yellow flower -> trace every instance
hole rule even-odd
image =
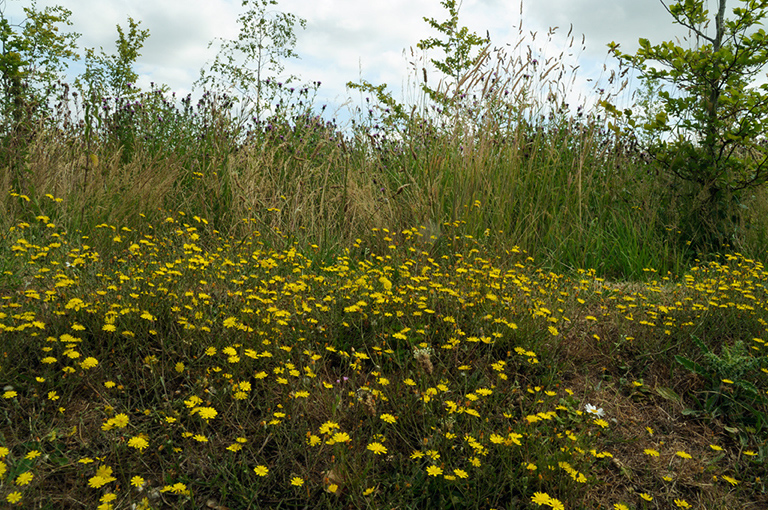
[[[468,473],[465,471],[461,469],[454,469],[454,474],[460,478],[466,478],[468,477]]]
[[[137,488],[141,488],[144,484],[145,483],[145,479],[140,476],[133,476],[130,481],[131,485]]]
[[[88,357],[80,363],[81,367],[86,370],[94,367],[98,365],[99,363],[97,359],[93,357]]]
[[[693,457],[687,453],[683,451],[679,451],[675,453],[678,456],[685,459],[690,459]]]
[[[320,426],[319,431],[320,433],[329,434],[335,429],[339,427],[338,423],[327,421],[322,425]]]
[[[440,475],[444,472],[443,471],[440,467],[432,465],[427,468],[427,474],[430,476],[435,476],[435,477]]]
[[[14,504],[19,502],[22,498],[22,494],[18,491],[16,491],[9,493],[6,497],[6,499],[9,503]]]
[[[349,435],[345,432],[338,432],[333,435],[331,439],[333,443],[342,443],[351,441],[351,439]]]
[[[379,455],[387,453],[387,450],[385,446],[378,442],[373,442],[367,445],[367,449],[378,455]]]
[[[391,424],[396,422],[396,417],[390,414],[386,413],[380,416],[380,419],[386,422]]]
[[[549,505],[552,509],[553,510],[564,510],[564,504],[560,501],[559,500],[554,498],[550,498]]]
[[[31,460],[36,458],[40,456],[41,454],[41,452],[37,450],[32,450],[25,455],[25,459],[27,459]]]
[[[712,450],[717,451],[722,451],[723,449],[723,448],[717,445],[709,445]]]
[[[160,492],[171,492],[175,494],[188,494],[189,492],[185,484],[178,482],[172,485],[167,485],[162,488]]]
[[[644,452],[647,455],[655,457],[659,457],[660,456],[659,452],[653,449],[645,449]]]
[[[722,478],[733,486],[738,485],[739,481],[729,476],[723,475],[722,474]]]
[[[531,499],[532,502],[541,505],[548,505],[551,499],[549,495],[545,493],[539,492],[535,492]]]
[[[643,499],[650,502],[651,501],[653,500],[653,497],[650,495],[646,493],[641,493],[640,496]]]
[[[21,474],[16,478],[15,483],[18,486],[23,486],[29,484],[34,477],[33,473],[29,472],[25,472]]]
[[[617,510],[629,510],[629,508],[624,504],[620,503],[616,503],[615,505],[614,503],[614,509]]]
[[[304,484],[304,480],[300,477],[293,477],[291,480],[291,485],[294,486],[300,487],[301,486]]]
[[[100,466],[97,470],[95,476],[90,478],[88,485],[93,488],[100,488],[105,485],[117,479],[111,475],[113,471],[111,467],[107,466]]]
[[[267,475],[269,471],[269,470],[266,466],[262,465],[258,465],[252,470],[256,473],[255,474],[261,477],[263,477]]]
[[[112,420],[113,422],[115,427],[119,428],[123,428],[127,426],[129,422],[129,418],[123,413],[118,413]]]
[[[691,506],[688,502],[683,499],[675,499],[674,502],[678,507],[683,508],[690,508]]]
[[[128,440],[128,446],[140,450],[143,454],[143,451],[147,448],[149,444],[147,440],[143,437],[139,436],[135,436]]]
[[[206,422],[216,417],[218,413],[216,409],[212,407],[197,407],[192,410],[193,415],[196,411],[199,416],[205,420]]]

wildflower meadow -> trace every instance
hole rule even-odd
[[[715,227],[691,214],[692,183],[664,169],[635,124],[623,123],[610,106],[626,97],[623,71],[604,74],[581,106],[565,102],[577,71],[563,58],[546,58],[522,32],[518,46],[496,50],[462,31],[468,56],[452,89],[414,85],[415,104],[397,102],[384,88],[366,82],[349,85],[359,96],[345,120],[314,101],[320,82],[264,81],[255,105],[218,87],[182,98],[160,85],[144,91],[129,83],[112,96],[94,94],[92,88],[53,81],[27,118],[20,109],[5,110],[0,158],[0,507],[34,509],[452,509],[513,510],[768,509],[768,242],[768,199],[764,185],[742,193]],[[131,32],[120,32],[124,47],[142,48],[134,20]]]

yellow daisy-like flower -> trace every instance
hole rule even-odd
[[[6,496],[6,501],[12,504],[18,503],[22,499],[22,495],[19,491],[15,491],[10,493]]]
[[[435,476],[435,477],[440,475],[444,472],[443,471],[440,467],[432,465],[427,468],[427,474],[430,476]]]
[[[25,455],[25,459],[27,459],[31,460],[36,458],[40,456],[41,454],[41,452],[37,450],[32,450]]]
[[[300,477],[293,477],[291,480],[291,485],[294,486],[300,487],[301,486],[304,484],[304,480]]]
[[[465,471],[461,469],[454,469],[454,473],[457,477],[462,478],[468,478],[468,473]]]
[[[549,505],[552,509],[553,510],[565,510],[564,504],[559,500],[554,498],[550,498]]]
[[[713,444],[709,445],[712,450],[717,451],[722,451],[723,449],[723,448],[717,445],[711,445]]]
[[[143,477],[139,476],[133,476],[130,481],[131,485],[137,488],[141,488],[144,484],[145,483],[145,479]]]
[[[683,499],[675,499],[674,502],[679,508],[691,508],[691,506],[688,502]]]
[[[129,419],[127,415],[123,413],[119,413],[111,420],[116,428],[123,428],[127,426],[129,422]]]
[[[602,419],[597,419],[593,422],[597,425],[603,428],[607,428],[609,426],[608,422]]]
[[[94,367],[98,365],[99,363],[97,359],[93,357],[88,357],[80,363],[81,367],[86,370]]]
[[[175,494],[188,494],[189,492],[185,484],[181,483],[182,482],[178,482],[172,485],[167,485],[162,488],[160,492],[171,492]]]
[[[261,477],[262,477],[266,476],[269,472],[269,470],[266,466],[262,465],[258,465],[252,470],[256,473],[255,474]]]
[[[692,457],[691,455],[683,451],[679,451],[675,453],[678,456],[685,459],[691,459]]]
[[[24,472],[17,477],[14,483],[18,486],[23,486],[29,484],[34,477],[33,473],[29,472]]]
[[[143,437],[139,436],[135,436],[128,440],[128,446],[137,449],[142,453],[147,448],[149,444],[147,440]]]
[[[331,441],[334,443],[343,443],[351,441],[351,437],[345,432],[336,432],[332,437]]]
[[[531,497],[531,501],[539,505],[549,505],[550,500],[551,500],[550,496],[546,493],[539,492],[535,492],[533,496]]]
[[[640,496],[643,499],[650,502],[651,501],[653,501],[653,497],[649,494],[645,493],[641,493]]]
[[[218,414],[217,410],[212,407],[197,407],[192,410],[192,414],[196,413],[207,422],[211,419],[215,418]]]
[[[645,449],[644,452],[647,455],[655,457],[659,457],[661,455],[660,454],[657,450],[651,449]]]
[[[117,479],[111,475],[113,471],[111,467],[107,466],[101,466],[96,470],[96,475],[90,478],[88,484],[91,488],[100,488],[103,486],[116,480]]]
[[[333,430],[339,428],[339,427],[338,423],[328,421],[324,423],[324,424],[320,426],[319,431],[320,433],[327,434],[331,434]]]
[[[330,493],[336,493],[338,489],[338,485],[336,484],[330,484],[327,488],[326,490]]]
[[[616,503],[615,505],[614,503],[614,509],[617,510],[629,510],[628,506],[624,504],[620,503]]]
[[[380,419],[386,422],[391,424],[396,422],[396,417],[390,414],[386,413],[385,413],[381,415],[380,414]]]
[[[378,442],[373,442],[367,445],[367,449],[378,455],[385,454],[387,453],[387,450],[385,446]]]

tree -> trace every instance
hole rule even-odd
[[[479,55],[473,55],[473,48],[490,44],[490,37],[483,38],[472,32],[466,27],[459,27],[459,13],[462,3],[457,4],[456,0],[442,0],[441,5],[448,10],[449,19],[441,23],[432,18],[423,18],[428,25],[444,35],[445,40],[432,37],[420,40],[416,47],[422,50],[439,49],[444,52],[443,60],[429,59],[435,68],[453,80],[453,86],[458,87],[464,74],[473,69],[477,62]],[[381,117],[380,122],[391,128],[401,128],[415,112],[415,108],[409,111],[386,90],[387,84],[375,85],[362,79],[360,83],[348,82],[346,87],[370,94],[377,99]],[[442,106],[448,106],[450,102],[444,90],[431,87],[427,82],[427,70],[422,68],[424,78],[421,87],[430,100]],[[458,96],[458,90],[454,90],[453,98]]]
[[[268,9],[278,4],[278,0],[243,0],[241,5],[249,9],[239,16],[240,31],[237,40],[221,40],[221,46],[208,73],[203,69],[197,83],[206,86],[214,85],[222,79],[229,83],[245,98],[252,100],[255,117],[260,120],[262,112],[270,100],[276,96],[280,87],[284,84],[296,80],[295,76],[284,77],[281,82],[275,81],[284,70],[284,60],[298,57],[294,50],[296,42],[296,27],[306,28],[306,20],[291,14]],[[209,44],[210,48],[215,41]]]
[[[42,110],[51,94],[55,82],[70,60],[79,58],[76,52],[76,41],[80,34],[72,32],[60,33],[58,24],[71,25],[70,19],[71,11],[58,6],[54,7],[46,7],[43,11],[37,10],[34,0],[30,6],[23,8],[26,18],[18,24],[12,24],[5,16],[5,1],[0,10],[0,94],[2,94],[2,109],[0,113],[4,126],[3,131],[9,129],[18,130],[21,125],[33,120]]]
[[[448,10],[449,18],[443,22],[439,22],[433,18],[423,18],[430,26],[445,36],[444,40],[433,37],[421,40],[417,45],[418,49],[426,50],[438,48],[444,52],[444,60],[430,59],[433,65],[444,74],[454,80],[454,84],[459,84],[462,75],[468,71],[474,66],[476,58],[473,54],[473,48],[487,45],[490,41],[489,37],[483,38],[472,32],[466,27],[458,27],[461,3],[457,4],[456,0],[442,0],[441,5]],[[433,100],[437,101],[441,99],[438,91],[428,86],[425,78],[422,88]]]
[[[137,94],[139,89],[135,87],[138,76],[134,69],[134,65],[140,55],[140,51],[149,35],[149,30],[139,30],[140,23],[129,17],[127,33],[120,25],[116,25],[118,36],[115,42],[116,54],[107,55],[101,47],[99,55],[94,48],[86,48],[85,55],[86,71],[82,74],[82,79],[78,78],[76,82],[80,89],[90,97],[110,97],[114,98],[131,96]]]
[[[668,5],[660,0],[675,22],[688,29],[697,42],[694,47],[684,48],[674,40],[653,45],[646,39],[639,39],[640,49],[633,55],[622,53],[614,42],[608,46],[621,61],[639,70],[643,79],[667,84],[658,92],[662,109],[641,126],[655,141],[648,149],[660,166],[693,186],[688,195],[687,235],[702,248],[718,248],[732,241],[738,217],[738,206],[742,191],[768,183],[768,148],[765,143],[768,126],[768,85],[755,85],[754,80],[768,60],[768,39],[764,30],[758,27],[767,14],[768,0],[739,0],[741,7],[732,8],[733,18],[725,18],[726,0],[718,0],[718,8],[713,17],[704,7],[703,0],[678,0]],[[714,35],[708,35],[711,21],[715,24]]]

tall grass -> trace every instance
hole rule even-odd
[[[160,88],[125,98],[77,98],[63,85],[59,105],[34,131],[30,143],[2,160],[16,162],[0,169],[1,184],[38,202],[45,193],[66,199],[54,211],[40,209],[73,231],[92,232],[98,224],[109,222],[130,228],[142,218],[157,220],[169,211],[186,210],[209,219],[215,230],[244,238],[257,234],[277,245],[292,241],[331,254],[366,235],[371,227],[401,230],[417,225],[427,226],[439,238],[441,224],[460,220],[496,254],[520,245],[542,264],[558,271],[592,267],[604,276],[632,278],[644,275],[643,268],[679,272],[694,256],[679,232],[682,184],[659,172],[631,135],[614,133],[595,104],[623,92],[622,75],[611,74],[576,108],[567,105],[577,72],[564,55],[575,50],[573,37],[558,57],[546,57],[528,44],[521,32],[519,45],[507,50],[486,48],[459,83],[438,86],[442,100],[431,104],[423,94],[408,114],[396,119],[374,98],[355,113],[353,125],[341,126],[314,109],[313,98],[317,85],[282,91],[280,101],[264,121],[238,114],[238,101],[223,94],[205,93],[195,105],[190,97],[179,99]],[[764,260],[765,194],[758,192],[742,204],[747,210],[740,231],[733,234],[733,248]],[[2,197],[5,227],[18,220],[14,205]]]

